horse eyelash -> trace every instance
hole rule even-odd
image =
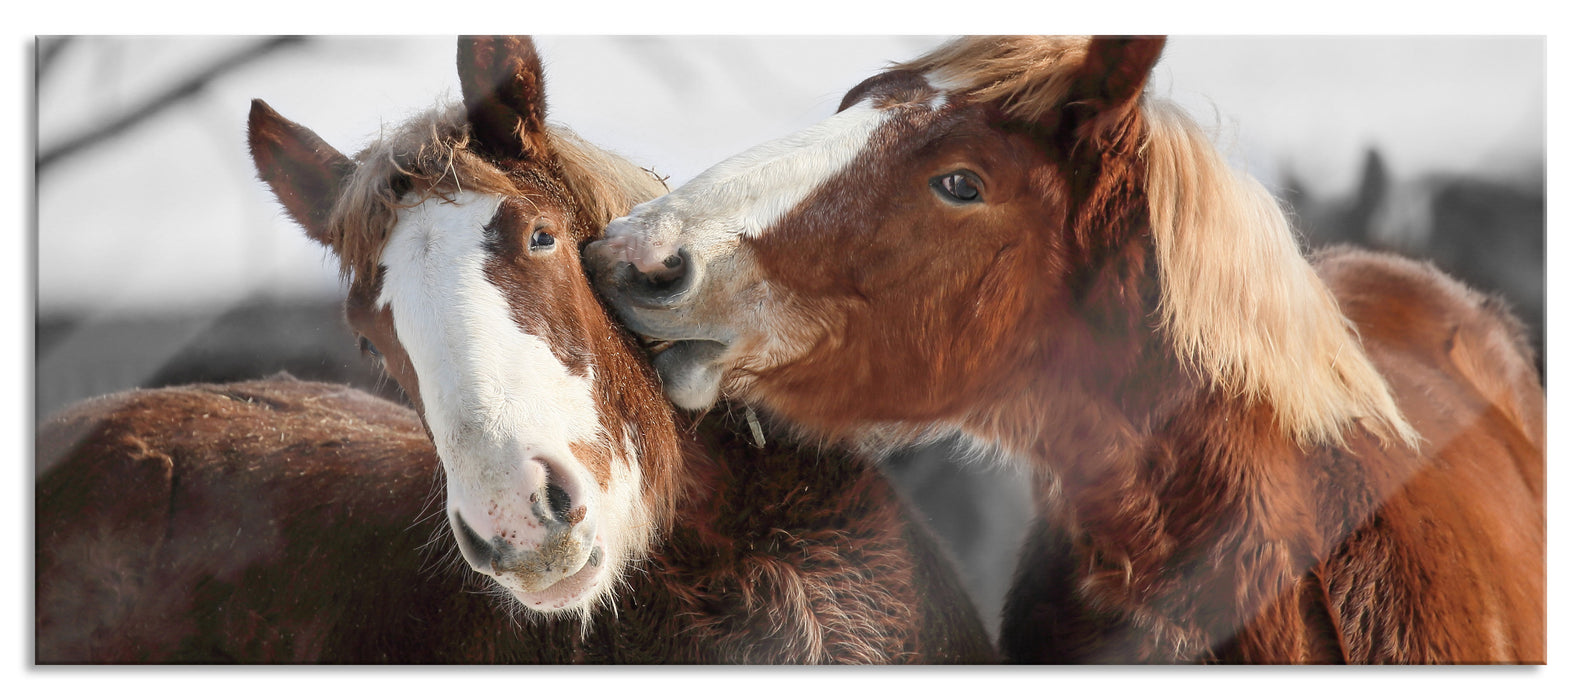
[[[366,356],[376,360],[383,361],[383,355],[371,341],[366,336],[358,335],[358,344],[360,352]]]

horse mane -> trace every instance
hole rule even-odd
[[[1232,169],[1207,136],[1177,105],[1145,96],[1137,103],[1144,125],[1139,154],[1146,163],[1146,192],[1162,290],[1161,315],[1164,327],[1181,361],[1230,394],[1269,401],[1281,426],[1301,445],[1340,444],[1354,419],[1385,442],[1397,439],[1414,446],[1419,437],[1401,414],[1384,379],[1364,354],[1356,330],[1301,252],[1292,229],[1275,199],[1257,181]],[[1010,118],[1036,123],[1067,103],[1082,75],[1091,41],[1090,37],[976,37],[961,38],[894,68],[922,72],[937,87],[966,96],[970,101],[995,104]]]
[[[557,154],[576,206],[597,225],[601,227],[617,217],[624,216],[636,205],[666,194],[668,189],[663,180],[652,171],[639,167],[620,156],[587,142],[570,129],[552,123],[548,128],[550,151]]]
[[[1386,443],[1396,438],[1414,447],[1420,438],[1400,412],[1386,382],[1364,353],[1355,326],[1342,314],[1337,301],[1302,254],[1285,214],[1270,193],[1247,174],[1234,170],[1182,108],[1168,102],[1145,100],[1141,106],[1147,135],[1141,151],[1146,161],[1146,190],[1162,293],[1160,315],[1181,361],[1204,372],[1213,383],[1234,395],[1260,398],[1272,405],[1277,421],[1300,445],[1341,444],[1353,419]]]
[[[509,175],[469,148],[473,140],[465,107],[459,103],[432,108],[385,132],[355,156],[358,167],[346,180],[327,227],[330,243],[340,261],[342,278],[353,281],[373,279],[395,215],[412,204],[402,202],[413,191],[444,197],[463,190],[506,195],[519,194],[519,188]],[[653,173],[584,140],[568,128],[551,123],[547,130],[549,149],[559,163],[575,207],[597,227],[630,210],[635,205],[666,193],[666,185]]]
[[[972,102],[996,103],[1011,118],[1034,122],[1063,105],[1079,74],[1078,69],[1085,61],[1090,38],[1077,36],[968,36],[949,42],[913,60],[893,65],[893,69],[914,71],[926,75],[935,87],[963,94]]]

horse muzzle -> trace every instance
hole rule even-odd
[[[620,233],[628,228],[620,226],[624,219],[617,219],[607,230],[606,237],[588,244],[582,253],[585,266],[594,284],[609,296],[613,293],[632,305],[656,309],[671,309],[688,303],[696,289],[701,270],[690,251],[684,246],[649,246],[638,241],[635,235]]]
[[[581,604],[593,593],[608,558],[597,528],[597,518],[574,479],[539,459],[528,460],[512,482],[485,494],[472,494],[456,488],[450,489],[448,517],[461,554],[471,568],[492,578],[528,608],[542,612],[552,612]]]

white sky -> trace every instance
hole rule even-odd
[[[254,181],[244,142],[248,100],[257,96],[350,153],[380,129],[445,96],[456,97],[453,36],[315,39],[307,49],[289,48],[238,72],[116,141],[60,163],[39,182],[38,297],[41,311],[92,309],[100,313],[222,307],[254,294],[331,296],[339,283],[323,252],[285,219],[265,189]],[[1268,182],[1290,168],[1322,195],[1337,195],[1355,181],[1366,144],[1379,144],[1393,173],[1408,177],[1430,170],[1505,173],[1536,162],[1543,154],[1544,48],[1543,38],[1182,37],[1171,41],[1155,77],[1154,92],[1180,101],[1218,131],[1223,148]],[[551,118],[681,183],[720,158],[829,116],[846,89],[892,60],[906,59],[938,43],[941,37],[549,37],[539,39],[546,66]],[[126,108],[252,38],[112,37],[80,40],[39,89],[39,146],[44,150]]]

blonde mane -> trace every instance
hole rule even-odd
[[[1147,164],[1146,186],[1162,291],[1161,309],[1164,324],[1183,363],[1201,369],[1216,385],[1236,395],[1265,400],[1273,407],[1277,420],[1300,445],[1341,444],[1353,420],[1386,442],[1397,439],[1414,446],[1420,438],[1399,411],[1386,382],[1364,354],[1356,330],[1301,252],[1286,217],[1273,197],[1251,177],[1232,169],[1200,128],[1177,105],[1145,99],[1141,107],[1148,132],[1142,152]]]
[[[926,75],[935,87],[966,95],[970,101],[997,104],[1012,118],[1034,121],[1063,105],[1078,75],[1078,69],[1086,58],[1090,38],[1078,36],[968,36],[949,42],[913,60],[893,65],[894,69],[915,71]]]
[[[517,184],[503,171],[467,148],[472,140],[464,107],[458,104],[432,109],[381,135],[354,158],[359,165],[346,182],[331,214],[328,230],[329,242],[340,260],[342,277],[353,281],[373,279],[388,233],[408,194],[415,191],[440,198],[464,190],[509,195],[520,193]],[[667,188],[656,175],[583,140],[566,127],[551,124],[547,131],[549,148],[559,162],[574,206],[600,227],[637,204],[664,194]]]

